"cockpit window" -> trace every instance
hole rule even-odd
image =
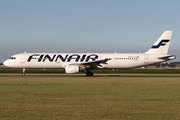
[[[16,60],[16,57],[11,57],[8,59],[15,60]]]

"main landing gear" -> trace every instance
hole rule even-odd
[[[92,73],[89,69],[86,73],[86,76],[93,76],[93,71]]]
[[[23,76],[25,76],[25,68],[23,68],[22,75]]]

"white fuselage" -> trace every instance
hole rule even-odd
[[[6,60],[4,63],[5,66],[15,68],[65,68],[65,66],[74,63],[72,64],[87,63],[93,61],[95,61],[105,59],[111,59],[107,61],[106,64],[102,63],[100,68],[116,68],[120,69],[127,68],[134,68],[142,66],[144,66],[156,63],[162,62],[165,61],[161,59],[157,59],[161,56],[162,58],[162,55],[158,54],[149,54],[143,53],[145,54],[138,53],[140,54],[130,53],[110,53],[112,54],[108,53],[24,53],[20,54],[17,54],[12,56],[11,59]]]
[[[63,68],[65,72],[70,74],[73,73],[77,73],[82,70],[87,70],[86,75],[89,76],[93,76],[93,74],[90,70],[103,68],[110,69],[116,69],[135,68],[152,64],[166,61],[171,60],[176,58],[176,56],[174,55],[167,55],[171,38],[172,34],[172,31],[165,31],[150,49],[146,52],[142,54],[141,53],[137,54],[133,53],[84,53],[25,53],[13,55],[10,59],[6,60],[4,63],[5,66],[15,68],[23,68],[23,72],[22,74],[24,77],[25,73],[25,68]]]

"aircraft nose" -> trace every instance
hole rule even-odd
[[[3,65],[7,67],[8,67],[12,64],[7,60],[5,61],[4,61]]]
[[[6,60],[5,62],[4,60],[3,65],[6,66],[7,64]]]

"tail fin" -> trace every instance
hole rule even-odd
[[[155,43],[146,53],[150,53],[157,54],[167,55],[169,47],[172,34],[172,31],[165,31],[161,36]]]

